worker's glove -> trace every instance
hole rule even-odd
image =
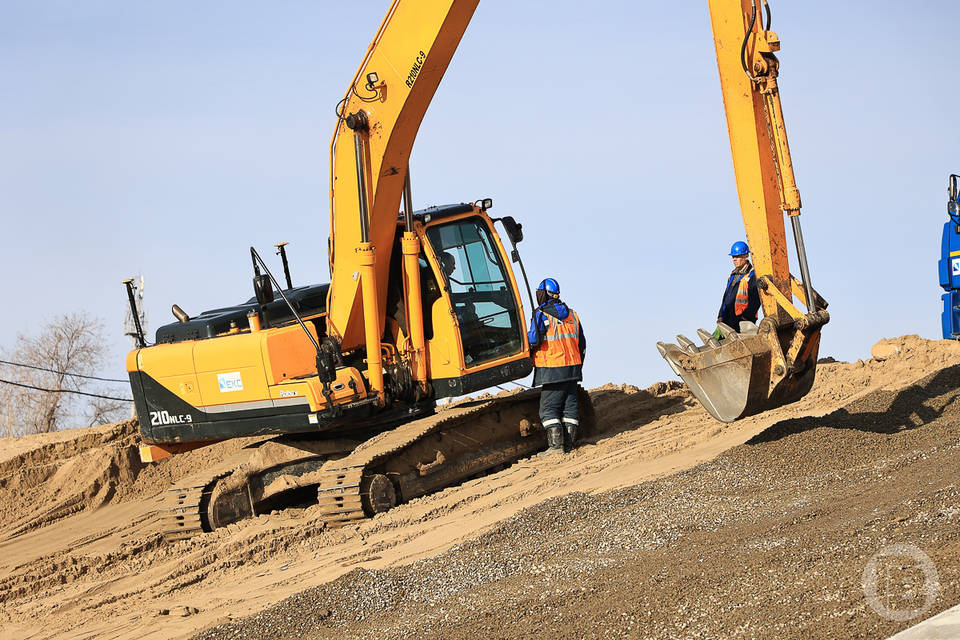
[[[724,336],[719,327],[717,327],[713,333],[712,335],[716,340],[720,341],[724,340]]]

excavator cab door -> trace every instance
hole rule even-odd
[[[523,328],[517,303],[504,261],[493,241],[490,232],[480,217],[471,217],[428,229],[427,234],[444,270],[445,285],[457,320],[465,365],[469,368],[521,352]]]
[[[481,213],[432,222],[425,229],[424,236],[434,258],[443,299],[433,303],[433,346],[430,353],[438,353],[442,345],[459,344],[459,354],[449,354],[456,361],[446,365],[431,356],[431,375],[437,395],[460,395],[526,376],[533,368],[528,354],[518,289],[505,252],[487,216]],[[449,314],[436,313],[436,305],[446,305]]]

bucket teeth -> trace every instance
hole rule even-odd
[[[737,332],[732,328],[724,323],[720,322],[717,326],[723,336],[725,340],[735,340],[739,337]]]
[[[716,348],[720,346],[720,344],[713,336],[712,332],[709,332],[705,329],[701,328],[696,331],[698,335],[703,341],[706,346],[712,348]]]
[[[679,366],[675,362],[671,352],[675,352],[681,350],[675,345],[661,342],[657,342],[656,346],[660,354],[666,361],[674,372],[677,375],[682,377],[683,373]]]
[[[681,350],[685,351],[692,354],[698,353],[700,349],[694,342],[682,334],[678,334],[676,337],[677,339],[677,343]]]

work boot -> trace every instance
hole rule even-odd
[[[559,453],[563,453],[564,435],[562,426],[558,425],[553,425],[546,428],[548,444],[548,449],[538,454],[537,457],[544,457]]]
[[[577,447],[577,440],[579,429],[578,423],[568,421],[564,419],[565,437],[564,448],[567,453]]]

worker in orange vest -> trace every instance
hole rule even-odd
[[[552,278],[547,278],[540,283],[536,291],[538,307],[534,310],[528,335],[534,367],[534,386],[542,386],[539,413],[541,422],[547,433],[548,449],[540,455],[548,455],[574,448],[579,431],[578,382],[582,380],[582,368],[586,347],[586,342],[578,314],[561,301],[559,284]]]
[[[738,332],[740,331],[740,321],[747,321],[756,323],[761,303],[757,287],[755,274],[749,259],[749,248],[746,242],[738,241],[732,245],[730,253],[734,268],[727,282],[718,316],[718,322],[722,322]]]

